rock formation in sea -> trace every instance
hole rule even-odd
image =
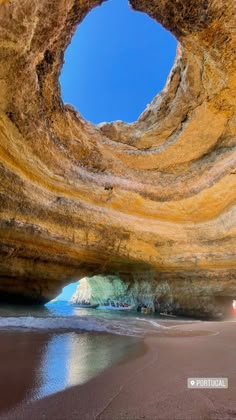
[[[236,37],[235,32],[236,0],[130,0],[130,6],[145,13],[160,23],[176,37],[179,43],[175,64],[164,89],[143,112],[137,122],[130,124],[117,122],[95,126],[84,120],[75,109],[62,103],[58,79],[63,62],[63,55],[77,26],[92,8],[101,4],[103,0],[25,0],[21,2],[8,0],[0,3],[0,270],[0,300],[43,303],[56,296],[64,285],[85,276],[114,274],[131,284],[135,281],[149,281],[157,285],[167,284],[175,300],[184,313],[199,313],[205,309],[208,314],[219,303],[227,306],[236,295],[236,87]]]

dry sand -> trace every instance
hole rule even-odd
[[[22,404],[16,409],[1,417],[5,420],[15,419],[20,420],[55,419],[60,420],[64,419],[129,420],[145,419],[150,420],[158,419],[162,420],[210,420],[227,420],[236,419],[236,322],[208,322],[182,325],[171,329],[145,339],[146,351],[134,357],[130,356],[125,361],[110,368],[84,385],[74,387],[34,402]],[[220,389],[212,390],[187,390],[187,377],[229,377],[229,388],[224,390]]]

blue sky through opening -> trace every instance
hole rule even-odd
[[[105,121],[122,120],[128,122],[134,122],[158,92],[162,90],[175,59],[177,42],[171,34],[145,14],[133,11],[128,4],[128,0],[109,0],[91,11],[79,26],[65,55],[65,60],[60,79],[62,91],[62,97],[65,103],[70,103],[88,120],[96,124]]]
[[[61,294],[57,297],[57,300],[63,301],[67,301],[70,300],[70,299],[76,290],[77,286],[78,286],[79,282],[75,282],[77,283],[72,283],[64,287]]]

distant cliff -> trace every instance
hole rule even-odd
[[[109,298],[116,301],[131,300],[133,304],[133,300],[128,291],[128,283],[123,282],[122,280],[115,276],[108,276],[104,277],[100,276],[94,276],[96,277],[82,279],[75,292],[70,300],[73,302],[78,303],[82,301],[82,300],[86,300],[92,303],[97,303],[104,304]]]
[[[125,302],[132,306],[135,310],[139,304],[148,306],[157,313],[164,312],[180,315],[205,319],[210,318],[222,318],[232,315],[232,301],[230,294],[226,296],[226,290],[230,290],[231,285],[227,274],[221,273],[221,280],[215,278],[215,273],[208,273],[208,283],[204,277],[201,278],[199,273],[195,272],[184,273],[184,280],[178,272],[172,279],[172,275],[163,274],[159,275],[150,272],[148,273],[134,273],[122,279],[115,276],[96,276],[82,279],[71,299],[72,303],[79,303],[84,300],[94,304],[99,303],[101,306],[109,300],[116,302]]]

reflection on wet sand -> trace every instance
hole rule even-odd
[[[103,370],[120,360],[130,351],[138,347],[136,339],[105,334],[97,334],[73,332],[58,333],[54,332],[50,333],[32,332],[1,332],[0,337],[1,341],[0,352],[0,390],[1,394],[0,405],[0,415],[23,402],[38,399],[65,389],[74,385],[83,384]]]
[[[40,373],[41,379],[37,382],[42,385],[36,390],[34,389],[32,398],[41,398],[45,396],[75,385],[83,384],[95,376],[100,372],[123,358],[125,354],[135,346],[137,340],[131,338],[114,336],[106,334],[98,334],[70,332],[62,334],[55,334],[48,344],[44,357]]]
[[[95,334],[91,335],[86,333],[81,335],[75,334],[71,334],[70,337],[69,350],[70,354],[67,359],[68,363],[67,376],[67,386],[71,386],[85,383],[100,372],[122,359],[126,354],[142,345],[138,344],[137,339],[118,336]]]

